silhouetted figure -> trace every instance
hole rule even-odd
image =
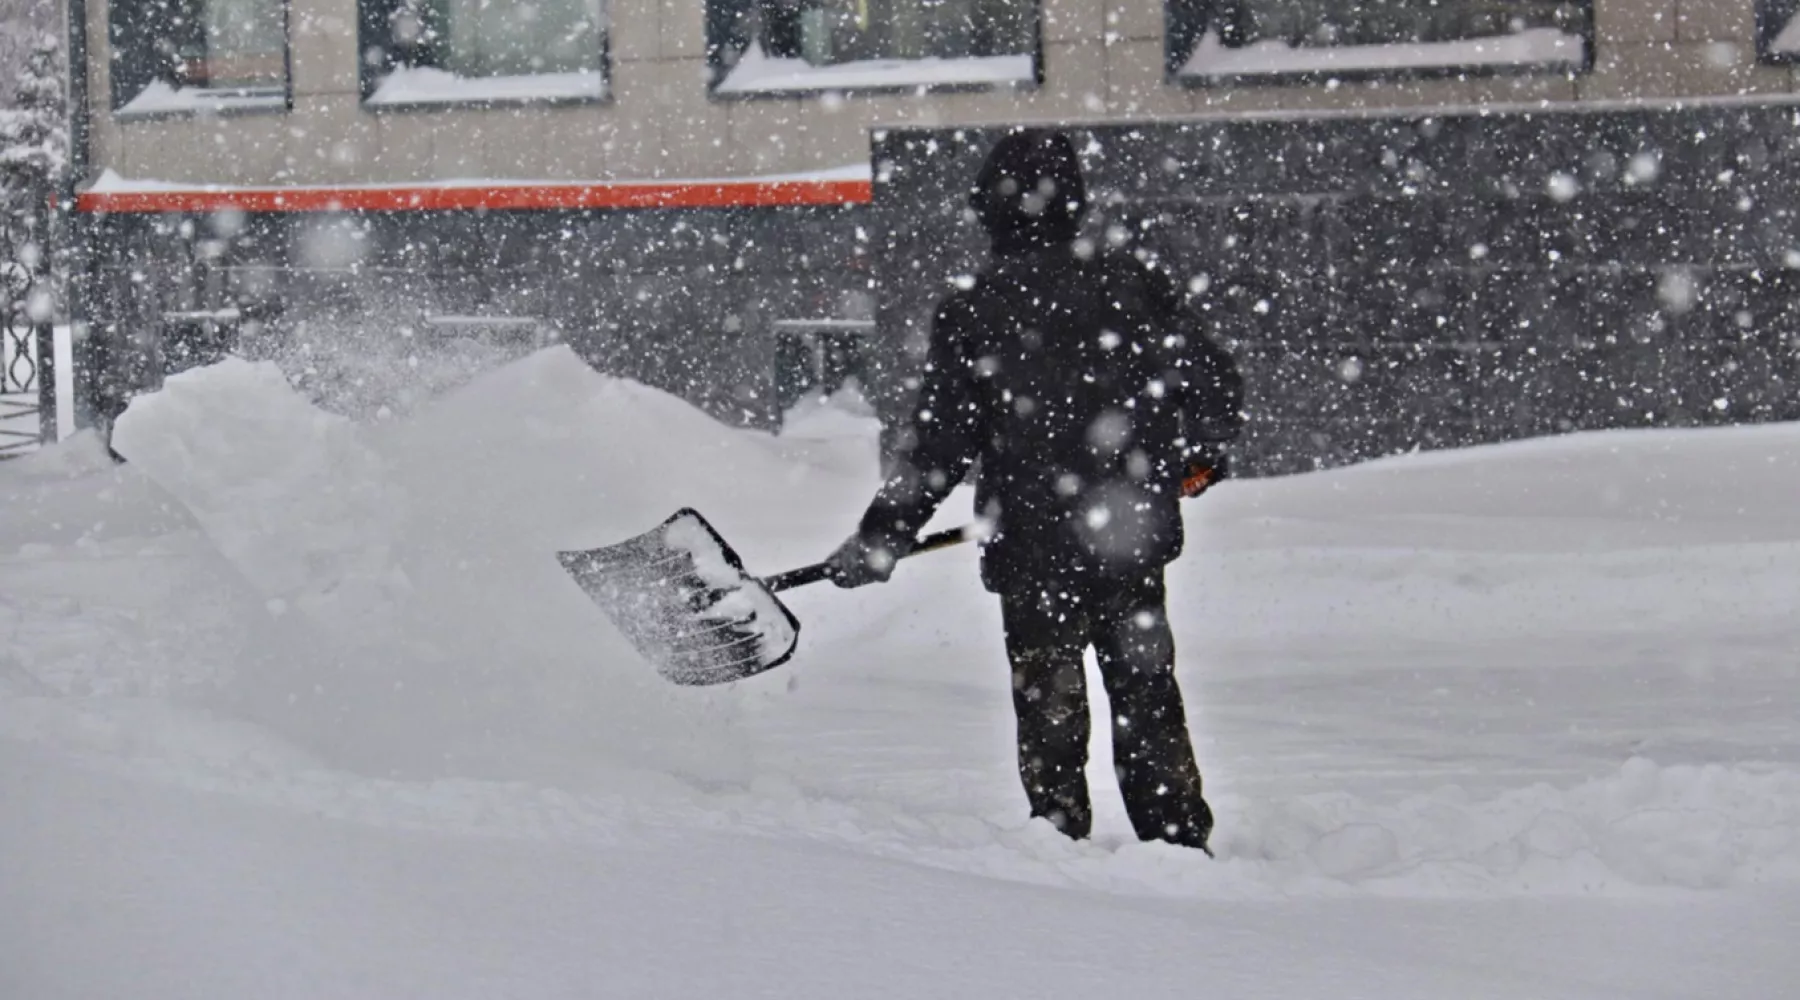
[[[1242,385],[1233,359],[1210,341],[1170,280],[1129,256],[1102,251],[1077,238],[1087,196],[1074,146],[1062,133],[1025,129],[1008,135],[996,147],[977,178],[970,201],[992,240],[992,259],[970,288],[950,295],[938,308],[915,413],[899,440],[892,473],[862,517],[858,531],[832,557],[835,582],[846,587],[884,580],[945,496],[977,462],[976,510],[990,532],[983,544],[982,580],[1001,599],[1018,725],[1019,772],[1033,811],[1076,839],[1089,835],[1092,813],[1084,774],[1090,725],[1082,656],[1094,646],[1110,704],[1117,774],[1137,836],[1204,848],[1212,826],[1174,672],[1174,646],[1164,609],[1163,567],[1183,549],[1179,502],[1190,463],[1209,445],[1237,435]]]

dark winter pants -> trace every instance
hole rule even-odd
[[[1115,769],[1134,831],[1141,840],[1157,839],[1203,848],[1213,825],[1185,722],[1184,706],[1174,673],[1174,646],[1164,608],[1164,589],[1160,571],[1134,582],[1002,594],[1003,619],[1013,674],[1013,695],[1018,724],[1019,770],[1034,816],[1046,817],[1071,838],[1083,839],[1091,832],[1091,806],[1085,777],[1090,727],[1084,668],[1085,649],[1094,646],[1112,718]]]

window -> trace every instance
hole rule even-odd
[[[607,96],[607,0],[361,0],[362,93],[365,103],[376,106],[597,100]]]
[[[1168,0],[1168,70],[1175,78],[1198,83],[1466,73],[1531,69],[1569,73],[1587,68],[1592,48],[1592,0]]]
[[[1800,0],[1756,0],[1758,53],[1764,61],[1781,63],[1800,62]]]
[[[1040,80],[1038,5],[1020,0],[707,0],[708,49],[715,95],[814,93],[841,90],[1036,85]]]
[[[284,0],[116,0],[110,5],[109,40],[113,53],[112,100],[116,114],[161,114],[219,110],[286,109],[288,102],[287,12]]]

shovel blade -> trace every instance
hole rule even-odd
[[[695,686],[727,683],[760,674],[787,661],[798,643],[799,623],[763,582],[745,571],[738,555],[696,510],[683,509],[650,531],[618,544],[588,550],[558,552],[558,561],[636,649],[663,677],[677,684]]]

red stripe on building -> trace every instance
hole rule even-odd
[[[492,210],[675,209],[817,206],[865,204],[872,200],[872,183],[866,180],[798,180],[784,181],[663,182],[421,187],[265,188],[90,192],[77,195],[77,211],[97,213],[180,213],[236,210],[261,213],[294,212]]]

